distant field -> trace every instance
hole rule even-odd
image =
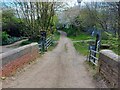
[[[95,37],[90,36],[90,35],[83,32],[81,32],[81,34],[75,37],[76,36],[69,36],[69,38],[73,41],[78,41],[83,40],[83,42],[75,42],[73,43],[75,48],[80,54],[87,55],[88,53],[88,49],[89,45],[86,41],[85,43],[84,40],[92,40],[90,39],[95,40]]]
[[[81,32],[80,35],[76,36],[70,36],[68,37],[72,40],[80,41],[78,40],[86,40],[91,39],[95,39],[95,37],[93,37],[88,34]]]
[[[110,37],[112,38],[108,38],[108,40],[101,40],[101,46],[102,44],[106,44],[110,45],[110,48],[109,49],[113,51],[117,54],[120,55],[120,51],[118,49],[119,41],[118,43],[118,38]],[[86,42],[75,42],[74,45],[77,51],[83,54],[83,55],[87,55],[88,49],[89,44]],[[69,38],[73,41],[77,41],[84,40],[82,41],[87,40],[95,40],[95,37],[93,37],[87,34],[82,32],[81,34],[75,37],[76,36],[69,36]]]

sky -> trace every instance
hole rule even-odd
[[[55,1],[60,2],[71,2],[71,3],[75,2],[76,4],[77,0],[18,0],[17,1],[19,1],[25,2],[23,1],[28,1],[37,2],[35,1],[43,2],[50,1],[54,1],[57,2]],[[82,0],[82,2],[89,2],[94,1],[98,2],[103,1],[112,2],[116,2],[120,1],[120,0]],[[2,0],[0,1],[10,2],[17,0],[14,0]]]
[[[0,2],[7,2],[20,1],[25,2],[26,1],[39,2],[37,1],[42,2],[52,1],[63,2],[68,2],[70,6],[74,6],[74,4],[77,4],[77,0],[1,0]]]
[[[27,1],[37,2],[37,1],[41,2],[45,2],[49,0],[1,0],[0,2],[7,2],[5,3],[9,2],[20,1],[24,2]],[[62,2],[66,2],[70,5],[69,6],[73,7],[71,6],[77,5],[77,0],[55,0],[53,1]],[[50,0],[52,1],[54,0]]]
[[[17,0],[18,1],[22,1],[23,2],[27,1],[38,2],[38,1],[41,2],[53,1],[62,2],[66,2],[70,5],[69,6],[73,7],[71,6],[78,5],[77,0]],[[81,5],[84,5],[84,2],[93,2],[91,1],[99,2],[104,1],[105,3],[105,1],[109,2],[107,1],[112,2],[116,2],[120,1],[120,0],[81,0]],[[15,0],[1,0],[0,2],[4,2],[2,1],[6,2],[10,2],[17,1]]]

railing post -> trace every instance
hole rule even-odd
[[[47,38],[42,37],[39,44],[40,49],[43,54],[46,50],[47,52],[48,47],[51,45],[52,41],[52,37],[50,35],[50,37],[46,39]]]
[[[42,47],[41,51],[44,52],[45,52],[45,48],[46,38],[46,31],[42,31],[40,32],[41,38]]]
[[[97,48],[98,44],[97,46],[99,39],[99,34],[97,34],[96,37],[95,48],[94,50],[96,51],[98,47]],[[94,57],[96,57],[96,53],[94,53]],[[92,60],[95,62],[95,59]]]

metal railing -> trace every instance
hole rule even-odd
[[[98,40],[97,43],[96,48],[95,45],[89,45],[89,54],[88,58],[89,62],[91,62],[95,65],[97,66],[98,64],[99,51],[100,45],[100,40]]]
[[[44,43],[42,42],[41,42],[38,44],[39,46],[39,51],[40,49],[40,53],[43,49],[43,47],[46,52],[47,50],[52,43],[53,39],[52,41],[52,36],[49,37],[49,39],[48,37]],[[45,51],[43,51],[43,52],[44,52]]]
[[[48,49],[48,48],[52,43],[52,36],[48,37],[50,38],[47,38],[45,45],[45,48]]]
[[[97,66],[98,64],[98,58],[95,56],[99,55],[99,52],[98,51],[90,50],[89,51],[89,56],[88,60],[93,63],[93,64]]]

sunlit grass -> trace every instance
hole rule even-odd
[[[58,41],[60,37],[60,33],[59,32],[55,32],[53,36],[53,40],[56,41]]]
[[[82,32],[81,31],[80,35],[76,36],[70,36],[68,37],[72,40],[80,41],[78,40],[84,40],[93,39],[95,38],[90,35],[86,33]]]
[[[93,37],[90,35],[86,33],[82,32],[81,31],[80,35],[76,36],[77,37],[73,36],[69,36],[69,38],[73,41],[78,41],[82,40],[83,42],[74,42],[74,46],[77,51],[81,54],[86,55],[88,54],[88,49],[89,45],[87,41],[86,43],[84,40],[92,40],[90,39],[95,40],[95,37]]]
[[[120,45],[118,39],[116,38],[112,38],[107,40],[102,40],[102,42],[101,40],[102,44],[106,44],[110,45],[110,48],[109,49],[113,51],[117,54],[120,55],[120,52],[118,46]]]
[[[78,42],[74,43],[74,46],[77,51],[81,54],[85,55],[85,57],[88,53],[88,44],[84,42],[85,43],[81,42]]]

